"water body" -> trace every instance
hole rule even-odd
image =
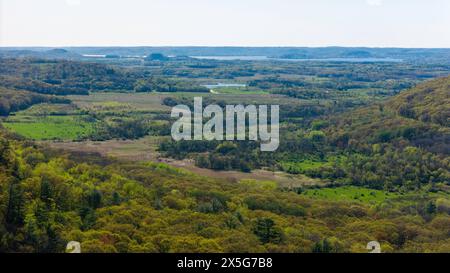
[[[94,54],[84,54],[81,56],[85,57],[90,58],[106,58],[106,55]]]
[[[323,59],[275,59],[277,60],[304,61],[308,61],[329,62],[351,62],[355,63],[366,62],[403,62],[403,60],[401,59],[387,58],[325,58]]]
[[[403,59],[387,58],[326,58],[318,59],[320,58],[300,59],[290,59],[274,58],[270,58],[266,56],[191,56],[191,58],[209,60],[231,61],[235,60],[250,61],[279,61],[302,62],[308,62],[312,61],[317,62],[349,62],[353,63],[374,62],[403,62]]]
[[[219,88],[228,87],[246,87],[246,84],[229,83],[216,83],[218,84],[204,85],[203,86],[209,89]]]

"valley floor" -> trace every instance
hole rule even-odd
[[[250,173],[246,173],[238,171],[218,171],[197,167],[193,161],[188,159],[182,160],[178,160],[161,157],[160,153],[156,150],[160,137],[147,136],[138,140],[119,140],[97,141],[88,141],[76,142],[66,141],[62,142],[58,141],[42,141],[39,143],[58,149],[75,152],[92,153],[97,153],[103,156],[111,157],[123,160],[138,162],[143,162],[147,161],[159,163],[165,163],[171,166],[184,169],[196,174],[213,178],[224,178],[234,181],[238,181],[246,179],[250,179],[260,181],[272,181],[276,182],[282,187],[293,188],[301,186],[320,185],[325,184],[320,180],[307,177],[303,175],[295,175],[277,171],[276,172],[262,169],[254,170]]]

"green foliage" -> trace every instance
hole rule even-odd
[[[450,127],[450,120],[449,122],[450,110],[448,106],[450,103],[450,98],[449,94],[450,86],[450,82],[448,78],[443,78],[427,82],[419,85],[408,92],[405,92],[399,95],[395,100],[391,100],[387,105],[392,108],[404,117],[416,119],[425,122],[430,122],[442,125],[443,126]]]
[[[263,244],[272,243],[277,244],[283,241],[283,234],[281,230],[277,227],[272,219],[268,218],[258,218],[256,221],[254,228],[254,232],[255,234]]]
[[[0,251],[5,252],[63,252],[68,241],[80,241],[83,252],[309,252],[365,252],[365,246],[369,240],[380,240],[389,251],[416,251],[420,249],[436,252],[448,250],[448,246],[440,238],[446,238],[449,196],[444,192],[416,194],[405,196],[355,187],[313,190],[307,190],[300,194],[280,189],[272,182],[243,181],[239,183],[231,183],[226,180],[206,178],[162,164],[148,163],[105,163],[101,166],[91,163],[89,157],[81,157],[75,161],[69,160],[67,155],[39,148],[3,135],[0,139],[0,158],[2,162],[0,176]],[[359,194],[359,200],[352,197]]]

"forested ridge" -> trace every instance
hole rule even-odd
[[[405,92],[401,94],[387,103],[388,107],[390,107],[403,117],[416,119],[425,122],[435,123],[443,126],[450,127],[450,81],[448,77],[438,79],[421,84],[408,92]]]
[[[0,116],[6,116],[12,112],[16,112],[27,108],[35,104],[44,103],[70,103],[70,100],[60,97],[37,94],[31,92],[18,90],[13,90],[2,87],[0,87]]]
[[[0,58],[0,86],[29,91],[42,94],[65,95],[87,95],[91,92],[102,91],[143,92],[151,92],[155,91],[164,92],[208,92],[209,90],[203,87],[185,81],[165,79],[159,76],[155,77],[151,74],[147,72],[138,70],[128,70],[103,64],[87,62],[82,62],[63,60],[51,60],[27,58],[22,59]]]
[[[448,155],[450,151],[449,150],[450,133],[448,123],[450,115],[449,111],[450,89],[450,77],[446,77],[428,81],[408,90],[403,91],[402,93],[382,103],[343,114],[335,118],[331,118],[329,124],[333,124],[326,129],[328,134],[333,136],[341,145],[348,146],[352,140],[357,143],[376,144],[391,143],[395,145],[410,145],[439,154]]]

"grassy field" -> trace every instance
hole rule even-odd
[[[380,203],[385,201],[388,199],[398,197],[399,195],[395,193],[391,193],[379,190],[376,190],[359,187],[351,186],[343,186],[345,187],[331,188],[327,188],[306,190],[302,195],[307,196],[311,198],[318,199],[335,200],[342,201],[349,201],[365,203]]]
[[[83,138],[94,132],[94,123],[85,121],[86,116],[45,116],[41,117],[35,116],[26,116],[21,114],[21,115],[10,118],[4,124],[5,127],[12,131],[32,140],[50,140],[54,139],[63,140],[75,140]]]
[[[79,111],[74,105],[66,104],[37,104],[26,110],[15,113],[4,120],[3,125],[8,129],[27,138],[34,140],[79,140],[93,133],[96,121],[95,120]]]

